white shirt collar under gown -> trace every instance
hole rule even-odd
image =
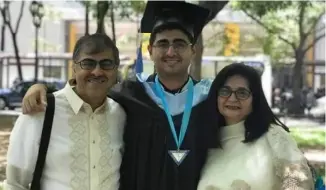
[[[281,190],[290,189],[307,190],[312,189],[312,181],[311,174],[303,155],[298,148],[294,141],[285,130],[278,126],[271,126],[268,132],[256,141],[252,143],[243,143],[245,130],[244,125],[244,121],[236,124],[221,128],[222,140],[222,149],[218,149],[210,150],[206,164],[202,171],[201,179],[198,186],[198,190]]]
[[[174,116],[182,113],[184,110],[185,103],[187,98],[186,98],[188,90],[186,84],[185,87],[182,91],[182,92],[176,94],[172,94],[163,90],[168,106],[172,116]],[[212,83],[212,79],[203,79],[194,85],[194,89],[193,100],[192,106],[195,106],[200,103],[206,99],[210,88]],[[157,105],[163,109],[163,106],[161,98],[156,93],[155,87],[155,83],[153,82],[149,82],[145,81],[147,80],[149,76],[143,73],[139,74],[136,75],[136,76],[139,82],[143,84],[147,94],[148,94]]]

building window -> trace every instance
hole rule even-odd
[[[54,78],[61,79],[61,75],[62,77],[61,73],[62,69],[61,66],[44,66],[43,69],[43,77],[46,78]]]

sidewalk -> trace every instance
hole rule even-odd
[[[319,123],[315,121],[305,118],[300,119],[296,119],[287,117],[286,118],[282,117],[279,117],[280,121],[284,123],[286,126],[291,127],[299,127],[299,128],[303,127],[307,127],[312,128],[312,127],[325,128],[325,124],[323,123]]]
[[[304,152],[305,157],[310,161],[313,162],[326,163],[326,155],[325,151],[324,151],[310,150],[312,151],[308,151]]]

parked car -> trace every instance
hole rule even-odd
[[[310,115],[315,119],[321,122],[325,122],[325,114],[326,110],[325,105],[326,107],[326,96],[324,96],[322,97],[317,99],[316,102],[317,105],[310,110]]]
[[[16,108],[17,107],[21,107],[22,101],[22,100],[28,89],[31,86],[36,83],[34,81],[25,81],[15,84],[12,88],[6,89],[7,88],[1,89],[0,90],[0,110],[4,110],[7,106],[7,108],[12,110]],[[44,80],[39,80],[37,83],[42,83],[46,85],[50,91],[54,91],[59,90],[63,88],[65,84],[65,82],[60,80],[52,80],[48,81]]]

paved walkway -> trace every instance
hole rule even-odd
[[[310,161],[314,162],[318,162],[326,164],[326,155],[325,151],[319,151],[314,150],[310,151],[304,152],[305,157]]]
[[[305,118],[299,119],[290,118],[286,118],[280,117],[282,118],[279,118],[281,122],[283,122],[286,126],[291,127],[317,127],[321,128],[324,127],[325,129],[325,123],[319,123],[315,121]]]

